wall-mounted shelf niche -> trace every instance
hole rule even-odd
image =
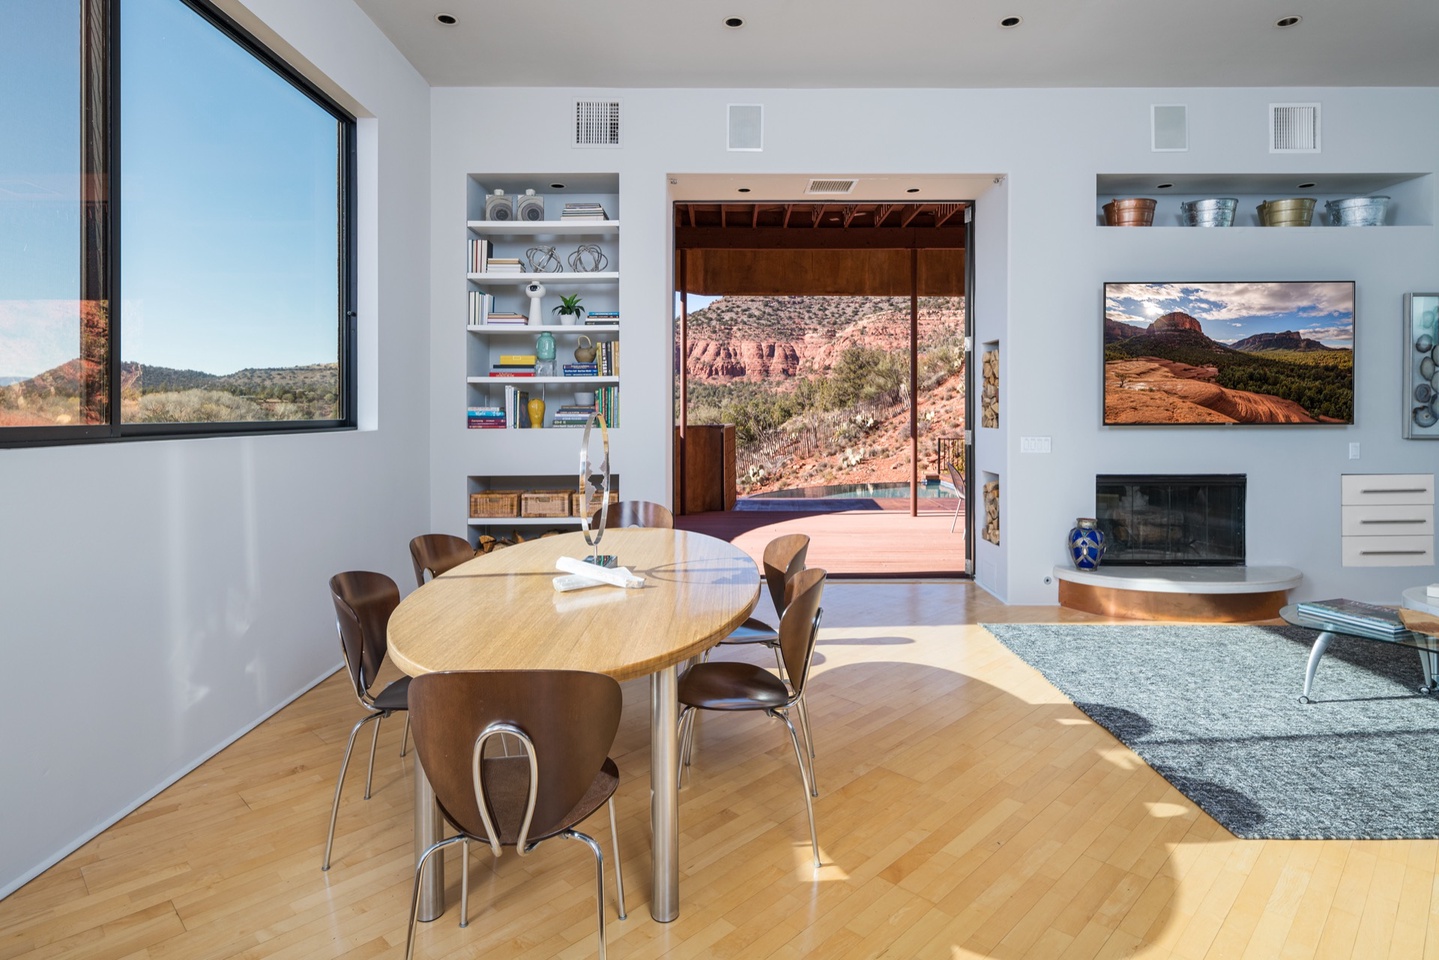
[[[1433,174],[1408,172],[1345,173],[1300,173],[1211,173],[1189,174],[1163,173],[1097,174],[1096,178],[1095,223],[1104,227],[1103,205],[1118,197],[1147,197],[1157,200],[1153,227],[1181,227],[1192,230],[1216,229],[1183,226],[1180,209],[1181,201],[1219,197],[1235,197],[1239,200],[1232,228],[1259,227],[1257,208],[1262,201],[1298,197],[1315,197],[1316,203],[1312,227],[1330,228],[1325,218],[1325,201],[1351,197],[1383,195],[1390,197],[1384,226],[1432,226],[1434,222]],[[1294,233],[1293,228],[1263,227],[1269,232]],[[1302,189],[1299,184],[1314,184]]]

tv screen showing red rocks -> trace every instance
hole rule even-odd
[[[1230,283],[1105,283],[1103,424],[1110,425],[1229,424],[1348,424],[1353,422],[1353,375],[1354,283],[1350,281],[1289,281]]]

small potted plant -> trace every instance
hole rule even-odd
[[[577,295],[561,296],[561,304],[553,308],[552,313],[558,317],[561,324],[572,325],[586,315],[586,310],[581,304],[581,297]]]

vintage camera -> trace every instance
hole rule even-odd
[[[536,222],[545,220],[544,197],[535,195],[534,190],[526,190],[525,195],[518,197],[517,210],[516,215],[518,220],[528,222]]]
[[[502,190],[496,189],[493,193],[485,197],[485,219],[493,221],[510,221],[515,219],[514,198],[504,194]]]

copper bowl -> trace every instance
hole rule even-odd
[[[1117,198],[1103,206],[1106,226],[1152,226],[1156,200],[1151,198]]]
[[[1259,225],[1272,227],[1295,226],[1310,226],[1316,201],[1314,197],[1267,200],[1258,206]]]

